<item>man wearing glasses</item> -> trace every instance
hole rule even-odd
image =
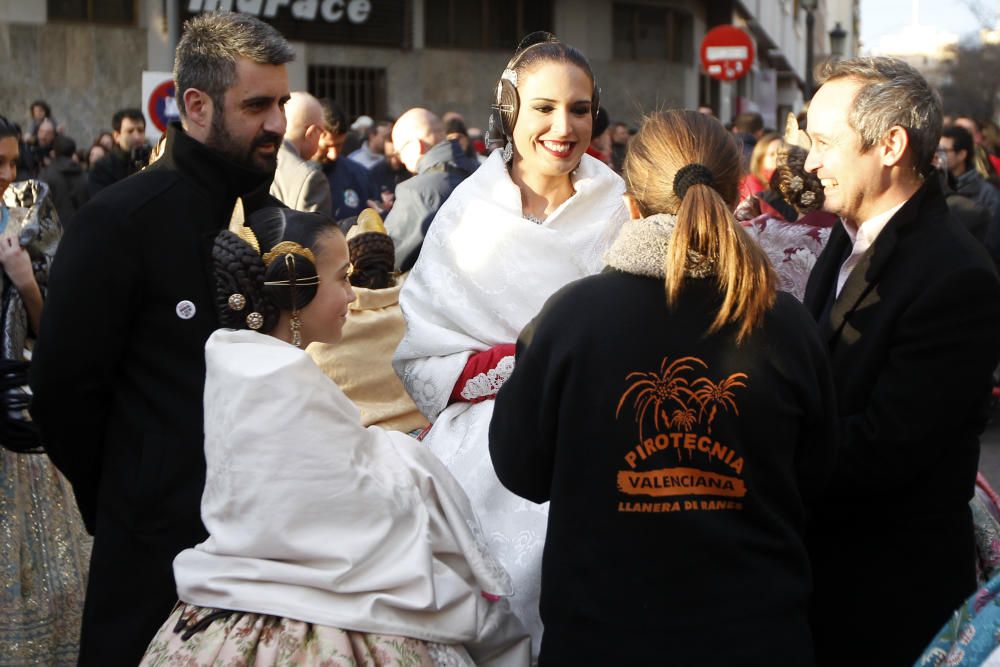
[[[997,236],[1000,231],[1000,192],[977,171],[974,165],[975,160],[973,137],[964,127],[953,126],[944,129],[938,144],[937,155],[938,167],[947,170],[954,179],[956,192],[970,199],[975,203],[989,212],[992,224],[986,240],[991,252],[1000,240]]]

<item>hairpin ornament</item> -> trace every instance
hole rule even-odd
[[[234,311],[242,311],[246,306],[247,301],[244,295],[239,293],[234,293],[228,297],[228,308]]]
[[[249,245],[260,255],[260,246],[255,234],[250,228],[242,224],[237,230],[236,233],[238,237]]]
[[[309,248],[304,247],[299,243],[291,241],[282,241],[276,245],[269,251],[263,254],[262,258],[265,266],[269,266],[276,258],[289,254],[298,255],[308,260],[315,265],[316,261],[314,254]]]
[[[799,127],[797,119],[793,113],[789,112],[786,118],[784,141],[787,145],[796,146],[807,151],[810,149],[810,141],[806,132]]]

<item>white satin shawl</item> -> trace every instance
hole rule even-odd
[[[497,151],[455,190],[436,215],[423,244],[420,256],[401,292],[400,301],[407,328],[392,363],[418,408],[434,423],[425,443],[437,454],[463,486],[479,516],[490,548],[513,578],[515,593],[510,605],[532,633],[536,654],[542,626],[538,614],[541,555],[547,519],[547,505],[537,505],[508,493],[495,476],[488,452],[488,429],[494,402],[447,404],[450,393],[470,354],[503,343],[512,343],[552,293],[569,282],[598,272],[603,266],[602,257],[627,218],[622,198],[624,181],[602,163],[586,155],[572,177],[576,193],[539,224],[523,218],[521,196]]]
[[[480,593],[507,596],[512,592],[509,577],[482,544],[479,526],[464,492],[440,462],[423,445],[401,433],[361,427],[359,411],[303,351],[272,337],[250,331],[218,330],[206,343],[205,440],[207,475],[201,514],[210,538],[175,557],[174,569],[180,600],[200,606],[268,614],[357,631],[399,635],[440,643],[494,642],[517,636],[505,601],[490,603]]]
[[[419,258],[401,292],[400,301],[407,329],[392,362],[423,414],[433,421],[443,409],[470,352],[485,350],[499,343],[514,343],[522,328],[537,314],[550,295],[569,282],[598,272],[603,266],[602,257],[627,218],[622,198],[625,182],[602,162],[585,154],[572,178],[576,192],[540,224],[523,218],[520,189],[512,182],[498,150],[475,172],[460,184],[438,211],[424,241]]]

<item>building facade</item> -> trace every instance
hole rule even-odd
[[[723,121],[744,110],[760,110],[769,126],[777,127],[785,111],[801,107],[806,76],[806,14],[801,0],[175,0],[124,0],[116,3],[87,0],[0,0],[0,49],[8,65],[0,69],[0,89],[5,90],[0,113],[26,123],[30,101],[45,98],[65,131],[83,145],[108,125],[117,108],[141,105],[141,72],[171,70],[174,41],[184,20],[203,11],[230,10],[255,14],[281,30],[297,49],[297,59],[289,68],[292,88],[336,99],[351,116],[395,117],[412,106],[459,111],[471,126],[485,126],[496,81],[522,35],[534,30],[550,30],[585,53],[592,63],[609,116],[636,126],[644,113],[658,108],[711,106]],[[702,73],[698,46],[708,29],[725,23],[740,26],[754,38],[757,56],[747,76],[735,82],[716,82]],[[824,41],[830,22],[826,15],[842,5],[857,7],[857,0],[818,0],[814,54],[829,53]],[[856,14],[849,32],[856,35]]]

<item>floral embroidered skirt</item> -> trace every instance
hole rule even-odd
[[[475,667],[463,647],[431,643],[408,638],[351,631],[268,615],[203,608],[180,602],[149,645],[140,667],[180,666],[187,667],[205,667],[216,665],[231,667],[295,666],[350,667]]]
[[[0,665],[76,665],[79,651],[79,636],[92,539],[86,534],[69,484],[44,454],[19,454],[0,448]]]

